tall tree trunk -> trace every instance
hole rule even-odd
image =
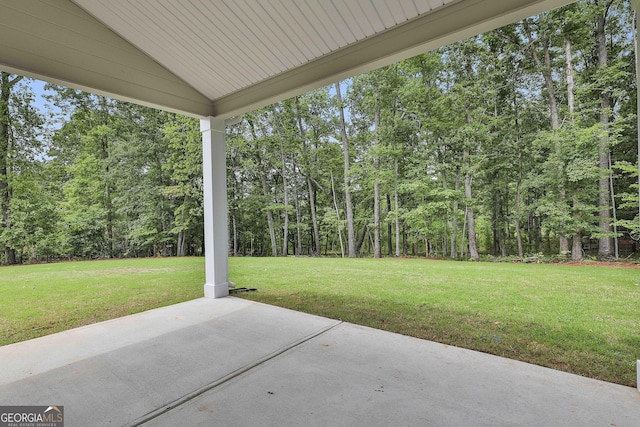
[[[185,243],[185,235],[184,230],[181,230],[178,234],[177,239],[177,243],[176,256],[181,257],[185,256],[185,250],[186,246]]]
[[[107,177],[107,182],[105,185],[105,196],[106,212],[107,232],[109,257],[114,257],[115,248],[114,245],[113,222],[113,207],[111,201],[111,190],[110,185]],[[106,174],[109,175],[109,167],[107,166],[105,170]]]
[[[614,235],[613,239],[614,245],[614,257],[617,261],[619,258],[619,243],[618,239],[617,216],[617,210],[616,206],[613,179],[613,174],[610,174],[609,179],[609,186],[611,198],[611,202],[613,225],[613,231]],[[612,170],[611,155],[608,155],[608,166],[609,170]]]
[[[237,224],[236,211],[235,208],[232,212],[232,221],[233,237],[232,256],[238,256],[239,252],[239,246],[238,237]]]
[[[598,253],[599,257],[608,257],[612,256],[611,220],[610,201],[609,182],[608,169],[609,147],[609,137],[608,133],[609,127],[610,92],[606,89],[601,92],[601,100],[599,118],[602,129],[603,135],[600,140],[599,149],[599,166],[602,172],[598,183],[599,193],[599,226],[601,233],[609,234],[599,239]],[[606,67],[608,62],[608,58],[605,29],[608,5],[603,12],[597,17],[595,35],[597,48],[598,66],[602,69]]]
[[[393,232],[393,228],[391,222],[387,222],[387,243],[388,255],[390,256],[393,252],[393,237],[392,239]],[[389,194],[386,195],[387,209],[387,214],[388,216],[391,211],[391,198]]]
[[[286,158],[284,150],[284,136],[281,130],[279,116],[277,111],[274,107],[273,113],[274,123],[279,139],[281,163],[282,165],[281,170],[281,174],[283,182],[283,196],[284,212],[283,229],[282,252],[282,256],[288,256],[289,215],[289,202],[288,198],[289,194],[288,187],[288,183],[286,167]]]
[[[575,121],[574,120],[575,104],[574,85],[574,70],[573,63],[572,46],[572,42],[571,38],[567,35],[565,35],[564,42],[565,50],[566,66],[565,70],[567,85],[567,101],[570,117],[571,122]]]
[[[336,212],[337,225],[337,229],[339,240],[341,251],[341,255],[344,259],[345,254],[340,223],[341,219],[340,212],[338,206],[335,189],[334,179],[332,171],[330,171],[331,183],[332,194],[334,207]]]
[[[239,244],[237,222],[237,218],[238,208],[237,203],[238,187],[238,183],[237,179],[233,179],[233,192],[231,196],[231,202],[229,206],[230,215],[231,221],[231,228],[232,230],[230,250],[232,256],[239,256]],[[234,171],[238,169],[237,164],[234,159],[232,166]]]
[[[574,89],[574,73],[573,64],[572,41],[569,35],[567,34],[564,39],[565,59],[565,72],[567,84],[567,102],[571,123],[574,123],[575,102]],[[582,229],[578,229],[574,231],[572,239],[572,260],[577,261],[581,261],[583,258],[582,241]],[[580,220],[580,206],[581,204],[576,195],[574,195],[573,204],[574,215],[579,223]]]
[[[468,245],[465,245],[466,232],[467,226],[468,210],[465,206],[464,216],[463,219],[462,240],[463,245],[462,246],[461,256],[464,258],[466,257],[466,252],[468,248]]]
[[[257,138],[253,121],[247,118],[253,139],[256,144],[255,151],[255,156],[258,168],[262,188],[265,201],[269,201],[271,196],[269,190],[267,180],[266,173],[262,159],[259,153],[259,147],[257,143]],[[274,221],[273,217],[273,213],[271,209],[267,207],[266,212],[270,238],[272,256],[277,257],[278,255]]]
[[[495,190],[493,194],[492,200],[493,204],[492,209],[492,214],[493,218],[492,223],[493,245],[493,255],[497,257],[500,253],[500,197],[499,190]],[[493,182],[498,182],[498,175],[497,171],[495,171],[492,178]]]
[[[518,176],[516,185],[515,208],[515,226],[518,255],[521,259],[524,257],[524,253],[522,239],[522,234],[520,225],[521,215],[521,204],[522,202],[521,189],[523,177],[522,175],[523,165],[522,159],[523,155],[520,137],[520,131],[519,112],[516,94],[514,92],[514,101],[515,127],[515,134],[518,151]]]
[[[317,256],[321,255],[321,248],[319,228],[316,211],[315,196],[315,192],[311,177],[308,145],[307,144],[306,132],[304,130],[300,109],[299,97],[295,97],[296,115],[300,136],[303,142],[303,151],[305,155],[305,167],[306,171],[305,175],[309,200],[310,213],[312,221],[313,237],[313,244],[312,255]]]
[[[583,261],[582,248],[582,232],[578,230],[574,234],[572,238],[572,261]]]
[[[268,225],[271,245],[272,256],[277,257],[278,255],[277,247],[277,243],[273,213],[271,209],[267,207],[266,212]],[[259,166],[261,183],[264,197],[266,202],[270,200],[270,193],[268,187],[266,176],[266,172],[264,170],[262,165],[262,161],[259,155],[256,155]]]
[[[12,191],[10,185],[9,176],[10,164],[9,166],[11,138],[10,117],[9,105],[11,96],[11,89],[24,77],[20,76],[15,76],[12,78],[10,74],[2,71],[0,74],[0,231],[11,228],[10,211],[10,206]],[[5,263],[10,265],[17,263],[15,249],[5,244],[4,247]]]
[[[317,222],[315,189],[312,182],[311,178],[308,174],[306,177],[310,208],[312,223],[314,242],[314,249],[312,252],[313,255],[318,256],[321,254],[320,237],[318,221]]]
[[[403,225],[402,226],[403,230],[402,230],[403,250],[403,256],[408,256],[408,241],[406,227],[406,221],[403,221]]]
[[[180,230],[177,237],[176,252],[176,256],[185,256],[186,240],[185,230]],[[184,225],[184,220],[185,212],[183,209],[181,213],[182,221],[181,221]],[[186,203],[187,195],[185,195],[184,198],[183,203]]]
[[[399,205],[398,182],[398,160],[396,157],[394,160],[394,173],[395,177],[394,184],[394,194],[395,216],[395,256],[399,258],[401,254],[400,243],[400,234]]]
[[[550,52],[549,40],[545,39],[541,41],[543,52],[544,65],[540,58],[531,34],[528,34],[530,48],[534,62],[541,73],[544,79],[548,95],[551,126],[553,130],[558,130],[560,126],[558,107],[552,73],[552,64]],[[570,249],[569,239],[565,235],[560,235],[559,240],[559,254],[567,254]],[[561,204],[566,200],[566,191],[561,182],[558,187]],[[558,167],[560,176],[562,176],[563,168],[560,164]],[[560,150],[559,145],[555,149]]]
[[[0,171],[0,211],[1,215],[0,220],[0,232],[10,227],[9,217],[10,201],[11,196],[9,187],[8,164],[9,157],[10,131],[9,104],[11,94],[10,75],[3,71],[0,74]],[[15,252],[8,245],[4,245],[5,263],[10,264],[15,263]]]
[[[549,40],[544,40],[543,45],[544,65],[542,68],[546,86],[548,91],[551,122],[552,130],[558,130],[560,126],[559,114],[552,74],[552,63],[550,55]],[[560,235],[559,240],[559,254],[568,254],[570,247],[569,238],[564,235]],[[566,190],[563,185],[564,184],[559,183],[559,190],[560,200],[562,201],[566,200]],[[561,176],[563,168],[560,164],[558,168]],[[559,150],[559,146],[555,148]]]
[[[474,216],[473,207],[468,204],[466,208],[467,216],[467,221],[469,249],[469,253],[472,260],[477,261],[479,260],[479,256],[477,248],[476,238],[475,231]],[[469,173],[466,173],[464,182],[465,188],[465,196],[467,200],[467,203],[471,203],[472,196],[471,189],[471,177]]]
[[[582,230],[578,228],[574,232],[572,239],[572,250],[571,252],[573,261],[583,261],[582,240]],[[574,213],[573,214],[577,219],[578,223],[580,220],[580,206],[581,204],[576,195],[574,195],[573,200]]]
[[[457,243],[458,215],[459,203],[456,195],[453,203],[453,213],[451,235],[451,258],[456,259],[458,255],[457,252]],[[458,168],[456,172],[455,185],[456,194],[457,194],[460,189],[460,172]]]
[[[280,146],[282,166],[282,172],[284,199],[284,219],[283,230],[282,255],[287,256],[289,251],[288,248],[289,221],[289,215],[288,210],[289,208],[288,191],[286,168],[286,158],[284,154],[284,150],[283,146],[282,137],[280,137]]]
[[[474,215],[473,207],[471,206],[472,200],[472,190],[471,186],[472,180],[470,169],[470,161],[469,150],[465,147],[463,151],[463,162],[466,168],[464,180],[464,187],[466,202],[466,213],[468,225],[467,224],[468,232],[468,239],[469,255],[473,261],[479,261],[479,256],[477,246],[475,230]],[[469,115],[467,115],[467,123],[470,123],[471,119]]]
[[[105,183],[104,202],[103,204],[106,212],[106,228],[108,243],[108,256],[112,257],[116,256],[115,252],[114,229],[114,209],[111,192],[112,188],[110,168],[110,145],[109,136],[106,134],[101,137],[101,156],[104,162]],[[103,96],[99,96],[99,103],[105,129],[109,126],[110,113],[107,99]]]
[[[380,160],[378,155],[376,152],[374,155],[374,227],[374,258],[381,258],[380,225],[380,200],[379,165]],[[376,145],[380,144],[380,109],[376,107],[375,118]]]
[[[516,185],[515,208],[515,226],[518,254],[519,258],[523,258],[524,254],[521,229],[520,225],[521,207],[520,208],[521,202],[522,168],[522,149],[519,144],[518,149],[518,158],[519,170],[518,177]]]
[[[341,93],[340,83],[338,82],[334,85],[336,92],[336,96],[339,108],[340,122],[340,130],[343,154],[344,172],[344,179],[345,207],[347,219],[347,236],[348,256],[351,258],[356,257],[355,240],[355,233],[353,211],[353,207],[351,195],[350,158],[348,136],[347,137],[344,109]]]
[[[523,259],[524,253],[522,239],[522,234],[520,224],[520,215],[521,193],[521,177],[519,177],[516,186],[516,193],[515,216],[515,227],[518,252],[518,256]]]
[[[380,224],[380,194],[379,171],[379,159],[376,157],[374,160],[374,258],[381,258],[381,247]]]
[[[356,252],[357,254],[361,252],[361,249],[368,231],[368,226],[369,225],[365,224],[359,237],[356,244]]]
[[[296,244],[295,255],[301,256],[303,252],[302,245],[302,225],[300,203],[300,199],[299,195],[298,186],[295,186],[295,198],[296,220]]]
[[[537,65],[542,71],[549,97],[550,118],[552,129],[557,130],[560,126],[558,107],[556,97],[554,84],[552,74],[552,63],[550,55],[550,48],[548,40],[543,40],[543,51],[544,65],[540,64],[537,53],[534,49],[534,59]]]

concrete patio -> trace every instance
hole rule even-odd
[[[221,299],[199,299],[11,345],[0,347],[0,405],[64,405],[66,427],[141,425],[158,426],[428,426],[637,426],[640,419],[640,393],[636,389],[585,378],[507,359],[230,297]]]

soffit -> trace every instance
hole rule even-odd
[[[174,0],[0,0],[0,63],[5,69],[155,107],[196,116],[210,115],[225,118],[373,69],[571,2],[565,0]]]
[[[372,1],[368,0],[278,0],[274,1],[246,0],[220,1],[200,0],[177,1],[173,0],[109,0],[73,0],[79,5],[127,40],[209,98],[218,99],[293,69],[391,28],[397,26],[452,2],[452,0],[431,0],[427,1],[397,0]]]

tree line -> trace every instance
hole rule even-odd
[[[230,254],[249,256],[323,255],[354,256],[431,256],[478,260],[482,254],[523,259],[545,253],[581,260],[585,255],[612,258],[635,251],[640,233],[638,182],[637,94],[635,68],[635,16],[628,1],[585,0],[252,112],[227,130],[227,175]],[[28,78],[1,72],[0,90],[0,261],[5,264],[74,258],[202,255],[203,246],[201,138],[197,120],[57,86],[48,86],[48,111],[37,107]]]

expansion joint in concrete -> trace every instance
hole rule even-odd
[[[339,321],[335,323],[298,340],[271,353],[263,357],[234,371],[227,375],[177,399],[143,416],[124,426],[125,427],[134,427],[141,426],[150,421],[170,411],[219,386],[226,383],[279,356],[335,328],[344,322]]]

